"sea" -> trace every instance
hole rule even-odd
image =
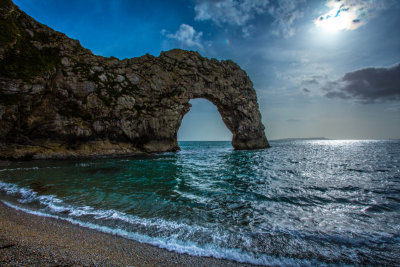
[[[181,152],[122,158],[103,158],[65,161],[47,160],[5,163],[0,168],[0,201],[10,207],[32,214],[65,220],[77,225],[120,236],[180,253],[221,258],[247,263],[277,266],[346,266],[359,265],[400,266],[400,140],[289,140],[285,141],[272,141],[270,150],[235,151],[229,142],[180,142]]]

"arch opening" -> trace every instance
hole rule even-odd
[[[178,131],[178,141],[227,141],[231,142],[233,134],[224,123],[222,117],[217,108],[212,102],[204,98],[197,98],[189,100],[191,107],[189,112],[184,116]]]

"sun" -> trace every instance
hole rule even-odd
[[[317,26],[321,27],[324,31],[333,33],[336,32],[343,30],[350,29],[352,25],[353,21],[352,15],[348,13],[346,14],[339,15],[333,16],[328,16],[321,20],[317,23],[316,22]]]
[[[314,20],[314,24],[319,27],[324,31],[328,33],[336,33],[340,31],[347,30],[352,30],[360,26],[361,22],[357,17],[357,14],[350,9],[349,8],[345,9],[341,7],[334,7],[327,13],[318,17],[318,18]]]

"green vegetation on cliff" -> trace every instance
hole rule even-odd
[[[19,78],[28,81],[35,77],[40,75],[49,70],[52,70],[60,60],[59,55],[59,49],[54,47],[36,47],[32,42],[37,42],[40,44],[48,42],[48,35],[38,32],[34,33],[28,29],[21,28],[23,24],[20,20],[25,19],[16,12],[10,1],[1,0],[0,4],[0,8],[7,11],[0,16],[0,24],[1,28],[0,35],[0,46],[5,47],[5,50],[0,61],[0,74],[3,76],[13,78]]]

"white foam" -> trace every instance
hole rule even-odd
[[[19,188],[17,185],[9,183],[1,182],[0,180],[0,190],[6,191],[7,194],[13,194],[17,192],[18,192]]]
[[[19,199],[17,200],[22,203],[27,203],[31,202],[37,197],[37,193],[35,192],[31,189],[22,187],[22,188],[17,186],[16,184],[1,182],[0,180],[0,190],[2,190],[6,192],[6,194],[11,195],[18,195]]]
[[[31,214],[39,216],[63,220],[79,226],[96,230],[106,233],[116,235],[143,243],[149,244],[172,251],[180,253],[185,253],[196,256],[203,256],[219,258],[237,261],[239,262],[263,265],[296,266],[310,266],[315,264],[318,262],[305,260],[269,256],[267,255],[256,256],[251,253],[245,253],[239,249],[221,248],[211,244],[208,244],[201,246],[193,242],[184,241],[185,242],[169,237],[152,237],[138,233],[126,231],[127,230],[112,228],[107,226],[103,226],[88,222],[84,222],[67,217],[61,217],[42,212],[20,207],[12,204],[6,201],[1,201],[6,205],[12,208]]]
[[[12,168],[0,169],[0,172],[8,171],[12,171],[25,170],[36,170],[41,168],[37,167],[29,167],[25,168],[21,167],[22,168]]]
[[[0,172],[13,171],[27,171],[31,170],[46,169],[53,169],[62,168],[58,166],[57,166],[37,167],[37,166],[33,167],[24,167],[14,168],[10,168],[0,169]]]
[[[0,188],[7,192],[7,194],[17,196],[20,203],[30,203],[37,199],[45,208],[41,211],[37,211],[17,206],[3,200],[6,205],[19,210],[36,215],[65,220],[78,225],[98,230],[107,233],[117,234],[124,237],[136,240],[137,241],[154,245],[181,253],[187,253],[199,256],[212,256],[222,258],[226,258],[233,252],[227,253],[223,253],[216,248],[211,249],[210,245],[205,246],[204,248],[192,242],[184,242],[179,240],[179,236],[192,234],[195,232],[202,233],[212,237],[213,241],[217,242],[226,239],[225,234],[220,235],[207,228],[197,225],[189,225],[172,221],[168,221],[160,218],[154,219],[141,218],[137,216],[114,210],[97,210],[89,206],[74,207],[65,203],[53,195],[39,196],[32,190],[28,188],[21,188],[14,184],[0,182]],[[90,216],[97,220],[103,221],[110,220],[117,220],[125,222],[133,226],[140,227],[154,231],[160,235],[169,237],[152,237],[138,233],[128,232],[122,229],[116,229],[87,222],[83,222],[75,219],[82,216]],[[62,213],[68,211],[70,217],[58,216],[50,213]],[[237,257],[232,260],[240,260]],[[248,260],[242,259],[248,263]]]

